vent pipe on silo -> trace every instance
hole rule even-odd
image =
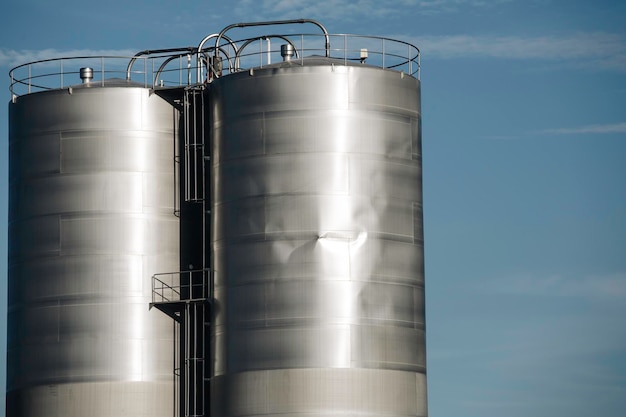
[[[282,45],[281,46],[281,56],[283,57],[283,61],[290,61],[294,55],[295,53],[295,49],[293,45],[289,44],[284,44]]]
[[[80,68],[80,77],[82,81],[83,84],[89,84],[93,78],[93,69],[89,67],[83,67],[85,68]]]

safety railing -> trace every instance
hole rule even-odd
[[[332,58],[335,65],[358,63],[386,69],[395,70],[419,78],[420,66],[420,50],[415,46],[406,42],[382,37],[361,35],[341,34],[322,35],[318,34],[302,34],[298,35],[264,35],[254,38],[238,41],[239,48],[230,59],[224,62],[224,72],[230,73],[248,69],[262,67],[286,60],[290,60],[294,64],[304,65],[307,58],[318,56]],[[285,57],[282,46],[288,43],[292,49],[292,55]],[[327,35],[330,40],[328,48],[324,43]]]
[[[155,274],[152,277],[152,303],[160,303],[175,302],[193,299],[201,299],[208,298],[211,293],[211,285],[208,268],[204,270],[196,270]]]
[[[93,86],[104,86],[115,81],[122,83],[133,83],[148,88],[160,88],[184,86],[210,82],[215,78],[253,68],[261,68],[284,61],[290,61],[292,65],[305,65],[307,59],[312,57],[331,58],[334,65],[346,65],[361,64],[405,73],[419,79],[420,75],[420,50],[415,46],[406,42],[382,37],[344,34],[292,34],[288,35],[270,34],[234,41],[225,37],[217,48],[209,45],[201,50],[190,47],[151,51],[143,51],[134,56],[105,56],[91,57],[83,56],[45,59],[17,66],[10,71],[10,90],[13,97],[36,92],[85,84]],[[90,68],[90,78],[81,77],[81,68]]]
[[[104,56],[92,57],[86,56],[54,58],[32,62],[18,66],[10,70],[10,92],[14,97],[36,92],[86,84],[93,86],[103,86],[114,81],[125,82],[131,82],[144,87],[164,86],[180,86],[195,83],[192,75],[196,73],[196,68],[190,65],[196,61],[190,54],[179,54],[172,60],[172,55],[146,56],[133,57],[129,56]],[[87,79],[81,78],[81,68],[91,68],[92,78]],[[128,65],[131,60],[136,62],[129,74]],[[162,64],[166,59],[170,59],[166,68],[161,68]],[[160,79],[155,78],[156,73],[160,73]]]

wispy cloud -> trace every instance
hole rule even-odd
[[[135,49],[123,49],[119,50],[107,49],[96,50],[86,49],[63,50],[55,49],[29,50],[0,49],[0,66],[13,67],[26,63],[49,59],[65,57],[90,57],[103,56],[126,57],[131,57],[140,50]]]
[[[549,129],[542,131],[542,133],[555,134],[586,134],[590,133],[597,134],[619,134],[626,133],[626,121],[625,123],[605,124],[600,124],[588,125],[570,128],[563,128]]]
[[[530,60],[567,61],[569,65],[592,68],[626,70],[626,36],[617,34],[605,33],[579,33],[566,36],[539,36],[535,37],[523,36],[478,36],[464,35],[442,36],[427,36],[411,39],[429,58],[451,59],[456,58],[495,58],[519,60]]]
[[[524,275],[511,277],[500,279],[490,284],[491,289],[499,293],[521,295],[544,296],[567,297],[622,297],[626,296],[626,272],[621,272],[607,275],[597,275],[580,278],[565,277],[560,275],[555,275],[544,277],[540,277],[529,275]]]
[[[324,0],[313,2],[306,0],[243,0],[236,2],[235,13],[241,16],[250,16],[250,10],[254,10],[259,20],[295,18],[306,16],[313,16],[330,20],[351,20],[364,17],[377,18],[404,14],[408,12],[415,14],[436,14],[457,12],[465,8],[485,8],[512,1],[513,0],[390,0],[386,1],[372,0],[357,0],[353,1],[337,0]]]
[[[298,18],[305,16],[315,16],[316,18],[331,19],[346,19],[350,20],[354,18],[363,16],[382,17],[387,16],[394,12],[394,5],[398,3],[397,1],[385,2],[377,2],[369,0],[357,0],[352,2],[338,1],[335,0],[312,2],[308,0],[265,0],[261,1],[253,0],[240,0],[237,4],[234,10],[236,14],[245,17],[250,16],[250,10],[256,10],[257,20],[289,19]]]
[[[463,7],[482,8],[492,7],[504,3],[510,2],[513,0],[406,0],[401,2],[406,6],[416,6],[419,10],[425,14],[451,13],[460,11]]]

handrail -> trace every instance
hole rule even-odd
[[[264,67],[270,59],[280,53],[280,48],[267,48],[265,42],[261,42],[256,50],[252,48],[254,40],[273,37],[282,39],[297,51],[297,59],[292,61],[292,65],[305,65],[304,57],[325,56],[336,65],[353,65],[359,61],[363,64],[402,72],[420,79],[420,49],[411,44],[403,41],[368,35],[334,34],[272,34],[234,41],[222,34],[227,43],[223,41],[216,51],[212,47],[205,50],[189,46],[185,47],[142,51],[132,56],[84,56],[51,58],[19,65],[10,70],[10,90],[13,97],[40,91],[62,88],[80,84],[79,71],[80,67],[93,67],[94,78],[86,85],[93,86],[106,86],[106,80],[113,77],[138,83],[147,88],[160,88],[159,82],[164,87],[193,85],[212,81],[212,75],[205,80],[201,75],[204,67],[214,75],[226,75],[240,71],[242,66],[253,68]],[[176,68],[166,66],[177,59],[181,60]],[[268,60],[254,61],[260,54],[267,55]],[[320,37],[324,38],[324,46],[318,44]],[[142,68],[137,68],[137,61],[142,61]],[[196,70],[200,78],[192,79]],[[192,57],[185,62],[181,62],[185,56]],[[218,38],[219,33],[206,38]],[[194,54],[199,58],[196,65]],[[331,40],[335,47],[330,49]],[[226,60],[223,67],[220,63]]]
[[[287,24],[296,24],[311,23],[316,25],[323,31],[326,40],[325,45],[326,57],[330,57],[330,40],[328,32],[324,26],[316,20],[310,19],[293,19],[291,20],[284,20],[260,22],[253,22],[237,23],[226,26],[217,36],[215,46],[215,57],[218,57],[217,47],[218,47],[222,37],[224,36],[227,31],[233,28],[239,28],[257,26],[282,25]]]
[[[202,78],[202,65],[201,61],[200,54],[203,50],[204,44],[209,40],[218,36],[218,34],[214,33],[204,37],[199,44],[197,48],[197,82],[201,82]],[[221,36],[231,45],[236,54],[238,50],[237,44],[233,40],[226,36]],[[216,47],[210,49],[215,50],[215,56],[218,56],[218,51],[222,51],[226,56],[229,61],[230,66],[230,58],[228,54],[216,43]]]
[[[64,77],[68,75],[77,75],[80,73],[79,68],[79,64],[84,64],[85,61],[99,69],[93,72],[101,78],[97,81],[95,80],[89,85],[104,85],[105,75],[113,73],[122,75],[121,65],[115,65],[111,62],[125,62],[132,57],[127,56],[107,55],[100,56],[85,56],[59,57],[44,59],[22,64],[14,67],[8,72],[11,79],[9,89],[13,97],[25,94],[16,91],[16,86],[24,86],[27,94],[36,91],[41,91],[62,88],[70,85]],[[63,64],[68,61],[79,62],[69,71]],[[59,70],[53,71],[42,72],[42,70],[49,69],[58,62]],[[139,72],[144,76],[144,83],[147,87],[146,71]],[[45,80],[44,82],[37,84],[32,83],[37,79]],[[33,68],[37,68],[37,72],[33,73]],[[109,67],[105,69],[105,61]],[[58,81],[53,83],[49,80],[55,80]],[[20,74],[23,70],[27,74]]]
[[[171,56],[165,59],[165,60],[159,67],[154,76],[153,86],[154,84],[155,88],[158,84],[158,80],[165,67],[173,60],[182,58],[183,56],[187,56],[189,61],[191,54],[187,53],[188,54],[180,54]],[[127,79],[130,79],[130,72],[128,72],[127,75]],[[131,63],[130,65],[129,63],[129,69],[130,67]]]
[[[246,47],[254,41],[272,38],[277,38],[282,39],[287,42],[293,47],[295,52],[296,58],[299,56],[296,46],[293,41],[286,36],[282,35],[272,34],[274,35],[263,35],[253,38],[246,40],[239,48],[235,57],[235,64],[234,68],[235,72],[240,70],[239,62],[241,54]]]
[[[187,271],[171,272],[154,274],[152,277],[152,303],[169,302],[174,302],[192,299],[205,298],[210,298],[212,293],[212,287],[209,269],[197,269]]]
[[[129,80],[131,79],[131,70],[133,65],[137,58],[144,56],[155,54],[164,54],[176,52],[186,51],[186,52],[194,54],[197,50],[193,47],[189,46],[188,47],[172,48],[167,49],[147,50],[141,51],[135,54],[131,59],[127,67],[126,75],[126,79]]]

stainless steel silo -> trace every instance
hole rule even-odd
[[[421,176],[420,80],[401,72],[324,57],[309,57],[234,73],[214,80],[208,91],[212,147],[212,252],[214,280],[213,363],[211,386],[211,416],[330,416],[345,415],[426,416],[426,365],[424,331],[424,283]]]
[[[84,85],[17,96],[10,105],[10,178],[7,415],[13,417],[69,417],[172,416],[174,409],[174,383],[172,373],[174,346],[173,322],[164,315],[148,311],[151,294],[150,278],[154,273],[179,270],[179,222],[174,213],[174,147],[176,110],[148,88],[123,81],[90,83],[88,78]]]

